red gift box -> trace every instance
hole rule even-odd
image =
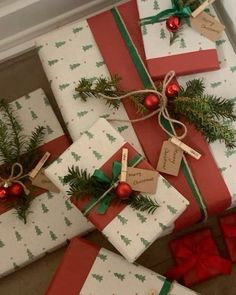
[[[232,261],[235,262],[236,262],[236,213],[235,213],[228,215],[224,216],[219,219],[220,226],[223,234],[225,243],[228,250],[228,252]]]
[[[144,67],[145,58],[140,29],[139,24],[139,18],[135,1],[131,1],[115,9],[110,10],[95,16],[87,20],[94,37],[109,70],[112,75],[118,74],[123,79],[119,84],[119,89],[127,91],[153,87],[151,78]],[[187,125],[188,130],[188,134],[185,140],[186,144],[199,151],[202,155],[201,160],[198,161],[186,155],[188,166],[182,162],[181,170],[178,177],[165,175],[166,179],[190,201],[190,205],[183,215],[176,221],[176,229],[180,229],[193,224],[225,210],[231,205],[231,196],[206,142],[202,135],[192,126]],[[134,128],[147,158],[153,167],[156,167],[163,142],[167,138],[164,132],[157,122],[157,118],[155,116],[147,120],[132,124]],[[131,119],[139,118],[133,105],[128,101],[123,101],[124,105],[128,114]]]
[[[205,229],[184,236],[180,238],[170,242],[170,248],[177,265],[172,267],[165,275],[170,279],[174,279],[178,280],[181,279],[186,286],[190,286],[200,282],[211,278],[221,274],[230,274],[232,269],[231,262],[219,256],[218,250],[214,241],[210,229]]]

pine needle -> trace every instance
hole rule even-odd
[[[146,211],[150,214],[152,214],[160,207],[156,200],[151,199],[150,197],[142,194],[138,194],[140,195],[135,195],[131,197],[127,200],[127,203],[133,208],[140,211]]]

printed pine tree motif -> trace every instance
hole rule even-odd
[[[38,52],[45,46],[42,45],[40,45],[36,47],[37,52]]]
[[[80,111],[82,112],[78,112],[77,115],[79,118],[83,117],[84,116],[89,113],[87,112],[89,111]]]
[[[100,258],[104,263],[107,259],[107,255],[99,253],[97,257]]]
[[[93,45],[89,44],[91,45],[86,45],[82,46],[82,48],[85,52],[93,47]]]
[[[171,184],[164,178],[162,178],[162,182],[164,183],[167,188],[171,188]]]
[[[59,60],[58,59],[54,59],[52,60],[48,60],[48,64],[49,66],[53,66],[54,64],[58,63]]]
[[[28,94],[26,95],[25,96],[26,101],[27,100],[31,98],[32,97]]]
[[[160,228],[164,231],[168,229],[169,227],[163,224],[164,223],[159,223]]]
[[[105,119],[111,116],[109,115],[111,114],[103,114],[105,115],[101,115],[100,118],[104,118]]]
[[[139,281],[143,282],[147,279],[146,278],[144,275],[136,274],[135,274],[135,276]]]
[[[97,158],[95,159],[100,160],[102,157],[102,155],[98,152],[94,150],[93,151],[93,155]]]
[[[33,120],[36,120],[38,117],[34,111],[31,111],[31,116]]]
[[[18,231],[15,231],[16,240],[19,241],[23,240],[22,239],[22,237]]]
[[[48,191],[46,192],[47,196],[48,199],[52,199],[54,196],[52,192]]]
[[[160,39],[165,39],[166,38],[166,34],[164,29],[162,28],[161,27],[160,34]]]
[[[3,248],[5,245],[1,239],[0,242],[0,248]]]
[[[76,63],[74,64],[70,64],[70,69],[73,70],[79,67],[80,65],[80,63]]]
[[[222,173],[227,170],[227,167],[221,167],[223,168],[219,168],[220,172]]]
[[[66,89],[66,88],[70,86],[70,84],[68,83],[63,84],[59,85],[59,89],[62,91]]]
[[[20,110],[22,108],[21,104],[17,101],[15,103],[17,110]]]
[[[76,101],[76,99],[80,98],[80,94],[79,93],[75,93],[74,95],[73,93],[73,97]]]
[[[73,32],[74,34],[78,33],[83,30],[83,27],[75,27],[77,28],[73,28]]]
[[[65,201],[66,209],[69,211],[74,208],[72,206],[70,202],[70,201],[67,200]]]
[[[48,213],[49,211],[49,210],[45,204],[43,203],[42,202],[41,206],[43,213]]]
[[[97,80],[97,77],[92,77],[86,80],[88,80],[88,81],[92,83]]]
[[[62,176],[58,176],[58,178],[62,185],[64,185],[64,178]]]
[[[58,238],[56,235],[53,231],[49,231],[50,236],[53,241],[57,240]]]
[[[233,67],[230,67],[231,72],[234,73],[236,70],[236,66],[231,66]]]
[[[68,227],[72,225],[72,223],[66,216],[64,219],[65,223]]]
[[[155,10],[159,10],[160,9],[159,4],[157,0],[154,0],[153,10],[154,9]]]
[[[58,49],[59,48],[66,44],[66,42],[64,41],[59,41],[61,42],[56,42],[55,45]]]
[[[186,48],[186,44],[184,39],[182,37],[180,40],[180,48]]]
[[[146,25],[144,25],[140,28],[142,28],[142,35],[144,36],[148,34]]]
[[[99,61],[101,62],[96,62],[96,67],[98,68],[106,64],[105,63],[104,61]]]
[[[62,158],[58,158],[57,160],[56,158],[56,163],[59,164],[63,161]]]
[[[127,129],[130,128],[126,125],[122,126],[121,126],[117,128],[117,130],[120,134],[121,133]]]
[[[81,159],[81,155],[80,157],[77,153],[74,152],[71,152],[72,157],[74,158],[76,162],[80,160]]]
[[[140,239],[144,246],[147,247],[150,245],[150,242],[149,242],[145,239],[142,237]]]
[[[115,272],[114,275],[114,276],[118,278],[119,280],[124,281],[125,277],[125,274]]]
[[[145,223],[147,219],[145,216],[140,213],[138,213],[136,214],[139,219],[141,222],[141,223]]]
[[[122,224],[123,225],[127,224],[128,220],[129,219],[127,219],[119,214],[118,213],[117,217]]]
[[[97,281],[101,283],[103,279],[103,276],[101,275],[96,274],[92,274],[92,277],[96,279]]]
[[[216,45],[219,46],[225,43],[227,41],[223,39],[221,39],[216,41]]]
[[[116,138],[110,134],[108,133],[106,133],[106,135],[108,139],[111,143],[114,143],[116,140]]]
[[[221,85],[223,83],[221,82],[213,82],[215,83],[211,83],[211,87],[214,88],[215,88]]]
[[[122,235],[120,236],[122,240],[126,245],[127,246],[131,244],[129,243],[133,242],[129,239],[127,239],[129,238],[123,235]]]
[[[46,126],[47,132],[49,135],[53,133],[54,132],[49,125]]]
[[[170,205],[167,205],[168,210],[174,215],[177,213],[177,209],[176,209]]]
[[[29,260],[30,260],[34,259],[34,255],[32,253],[29,249],[25,250],[27,251],[27,253]]]
[[[94,138],[94,136],[91,132],[87,131],[85,131],[84,134],[87,135],[88,138],[90,139]]]
[[[50,104],[50,103],[47,97],[45,95],[43,98],[45,106],[49,106]]]
[[[225,151],[225,156],[228,158],[236,153],[236,150],[229,149]]]
[[[14,262],[13,261],[13,266],[15,271],[21,268]]]
[[[37,236],[43,235],[41,234],[43,233],[41,229],[40,229],[36,224],[35,229]]]

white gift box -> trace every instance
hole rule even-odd
[[[77,209],[68,200],[63,193],[57,194],[50,192],[46,192],[35,198],[32,202],[26,224],[19,220],[14,208],[0,215],[0,230],[1,234],[0,239],[0,277],[5,275],[43,256],[46,252],[50,252],[61,246],[69,239],[76,235],[84,233],[91,229],[92,227]],[[27,95],[12,102],[11,106],[16,110],[16,114],[19,121],[24,127],[24,134],[30,135],[36,126],[46,126],[46,133],[44,143],[48,143],[64,135],[63,131],[42,89],[39,89]]]
[[[103,227],[102,232],[109,240],[122,254],[128,260],[132,262],[138,258],[146,249],[150,245],[159,237],[162,235],[165,230],[172,227],[174,222],[185,210],[189,202],[159,174],[157,189],[156,193],[149,196],[157,201],[160,207],[156,210],[154,214],[149,214],[146,212],[140,212],[127,206],[107,224]],[[45,170],[46,175],[51,179],[51,181],[63,191],[68,191],[68,185],[63,184],[63,178],[68,172],[68,167],[77,166],[81,169],[86,169],[91,176],[96,169],[100,169],[116,153],[120,151],[123,146],[128,143],[124,139],[106,120],[101,118],[84,134],[65,151],[61,156],[59,162],[55,162]],[[97,227],[96,223],[99,219],[99,214],[92,221]]]

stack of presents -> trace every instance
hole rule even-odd
[[[231,273],[232,263],[236,261],[236,214],[229,213],[218,219],[228,252],[227,258],[220,254],[210,228],[202,229],[172,240],[169,245],[175,263],[163,276],[134,263],[159,238],[201,222],[236,205],[236,183],[235,179],[236,157],[236,128],[234,110],[235,97],[236,57],[223,25],[212,6],[213,1],[147,0],[131,0],[96,15],[65,26],[38,38],[36,44],[39,56],[71,138],[65,135],[42,89],[37,90],[8,104],[2,100],[0,104],[0,158],[1,162],[0,187],[0,277],[4,276],[58,248],[71,241],[47,291],[46,295],[115,295],[189,295],[197,293],[189,288],[197,283],[219,275]],[[90,242],[83,235],[95,229],[99,230],[118,251],[119,255]]]

